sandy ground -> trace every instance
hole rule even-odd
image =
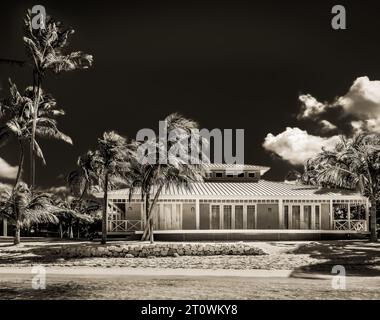
[[[31,286],[31,275],[6,275],[2,274],[0,278],[0,299],[50,299],[54,300],[77,299],[152,299],[156,300],[187,299],[193,300],[202,299],[260,300],[273,299],[305,299],[309,300],[320,299],[380,299],[380,280],[366,277],[347,277],[345,289],[334,289],[330,278],[311,278],[306,276],[297,278],[281,277],[250,277],[190,276],[112,275],[66,275],[52,274],[47,277],[45,290],[34,290]]]
[[[263,256],[207,256],[151,258],[101,258],[63,259],[58,256],[49,256],[43,248],[65,245],[69,245],[74,243],[44,242],[25,243],[17,247],[4,243],[0,243],[0,298],[5,299],[380,299],[380,243],[374,244],[363,241],[325,241],[323,242],[255,242],[256,246],[264,250],[268,254]],[[34,290],[31,286],[33,276],[31,266],[41,265],[47,268],[46,290]],[[343,265],[346,270],[346,290],[333,289],[331,269],[335,265]]]
[[[221,269],[244,270],[258,269],[271,270],[292,270],[296,272],[325,272],[330,273],[333,265],[344,265],[352,275],[363,275],[380,276],[380,243],[374,244],[364,241],[326,241],[324,242],[254,242],[255,246],[264,250],[268,254],[261,256],[190,256],[151,258],[79,258],[63,259],[59,256],[47,254],[43,248],[77,244],[76,242],[45,242],[25,243],[17,247],[4,243],[0,243],[0,267],[41,265],[50,266],[77,267],[81,266],[109,268],[113,267],[130,268],[156,268],[179,269]]]

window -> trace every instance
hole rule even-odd
[[[347,220],[348,218],[348,204],[337,204],[335,203],[333,204],[334,220]]]
[[[255,177],[255,173],[253,172],[249,172],[248,175],[249,178],[254,178]]]
[[[235,229],[243,229],[243,206],[239,205],[235,206]]]
[[[315,206],[315,229],[319,230],[320,228],[320,208],[319,206]]]
[[[224,229],[231,229],[232,210],[232,206],[230,205],[225,205],[223,208],[223,214],[224,212],[223,221],[224,225],[223,226]]]
[[[212,205],[211,208],[211,229],[220,229],[220,209],[219,205]]]
[[[249,205],[247,207],[247,229],[254,229],[256,228],[255,223],[255,206]]]
[[[223,176],[223,172],[216,172],[215,175],[215,177],[220,178],[224,177]]]
[[[244,176],[244,172],[240,173],[237,175],[239,178],[244,178],[245,174]]]
[[[284,208],[284,229],[289,229],[289,206],[285,205]]]
[[[350,219],[353,220],[365,220],[366,218],[365,206],[360,204],[351,204],[350,207]]]
[[[311,215],[312,207],[310,205],[306,205],[305,207],[304,205],[304,214],[303,229],[312,229],[312,224]]]
[[[296,206],[292,206],[292,229],[300,229],[300,206],[298,205],[294,205]]]

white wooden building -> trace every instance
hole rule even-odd
[[[190,189],[173,187],[163,190],[154,211],[154,228],[156,238],[175,240],[183,240],[264,239],[305,239],[344,238],[348,236],[363,236],[368,234],[368,220],[369,204],[366,198],[357,193],[345,190],[325,189],[317,187],[262,180],[261,176],[271,168],[253,165],[235,166],[213,164],[208,166],[208,174],[205,182],[192,184]],[[132,200],[128,202],[129,190],[124,189],[109,192],[109,197],[107,230],[110,235],[141,234],[145,223],[144,205],[138,192],[132,196]]]

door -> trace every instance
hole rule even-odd
[[[257,229],[279,229],[279,215],[278,204],[257,204]]]

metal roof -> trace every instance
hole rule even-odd
[[[291,184],[282,182],[277,182],[271,181],[261,180],[257,182],[212,182],[194,183],[188,188],[172,186],[168,188],[164,188],[161,193],[161,197],[167,198],[174,197],[189,197],[193,196],[200,197],[217,197],[219,196],[225,199],[229,197],[250,197],[254,198],[261,197],[298,197],[325,198],[345,196],[356,197],[362,197],[359,193],[353,191],[345,190],[322,188],[311,186]],[[109,196],[122,196],[124,197],[128,195],[128,189],[122,189],[109,192]],[[138,190],[136,190],[136,194],[138,194]]]

